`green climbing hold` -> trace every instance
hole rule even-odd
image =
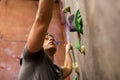
[[[75,22],[76,30],[82,34],[83,34],[83,27],[82,18],[80,14],[80,11],[78,9],[75,16]]]
[[[78,80],[77,77],[74,77],[74,80]]]
[[[81,53],[81,44],[79,40],[77,40],[75,44],[76,49],[78,49]]]

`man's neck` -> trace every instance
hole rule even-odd
[[[53,63],[54,61],[54,60],[53,56],[48,55],[48,56]]]
[[[55,54],[50,51],[45,51],[45,52],[53,63],[54,59],[53,55],[54,57],[54,55]]]

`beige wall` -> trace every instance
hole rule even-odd
[[[70,15],[73,14],[75,14],[76,10],[79,9],[81,13],[81,15],[83,19],[84,29],[83,27],[84,33],[85,34],[81,35],[81,40],[80,40],[85,47],[85,55],[81,54],[74,46],[75,53],[75,56],[77,61],[79,65],[80,73],[80,79],[78,80],[119,80],[120,78],[120,67],[119,69],[120,63],[120,42],[119,44],[120,38],[120,15],[119,10],[120,12],[120,8],[119,4],[120,2],[119,0],[113,1],[115,0],[68,0],[62,0],[64,5],[69,5],[71,8],[71,14],[68,13],[64,15],[66,15],[66,21]],[[72,33],[71,31],[70,35],[72,44],[75,46],[75,42],[78,38],[77,33]],[[76,74],[74,72],[71,76],[72,79]]]

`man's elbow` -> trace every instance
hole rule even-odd
[[[68,77],[72,72],[72,68],[69,67],[68,69],[67,67],[63,77],[64,78]]]
[[[71,67],[69,68],[68,69],[68,77],[72,72],[72,67]]]

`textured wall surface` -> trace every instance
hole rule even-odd
[[[36,12],[37,8],[38,5],[36,0],[4,0],[0,0],[0,80],[17,80],[19,69],[20,68],[19,63],[19,57],[21,53],[26,42],[27,37],[30,30],[35,17]],[[48,31],[54,35],[56,40],[59,40],[64,41],[65,37],[65,29],[64,25],[62,25],[60,18],[59,4],[55,4],[54,7],[54,11],[53,18],[51,22],[50,27]],[[59,65],[62,65],[64,60],[64,47],[62,43],[61,45],[57,46],[58,51],[57,52],[55,56],[55,63]]]
[[[81,54],[75,47],[75,41],[78,40],[78,36],[76,32],[70,32],[70,40],[73,44],[74,45],[75,57],[77,61],[78,65],[79,63],[80,79],[78,80],[119,80],[120,78],[120,56],[120,42],[119,44],[120,39],[119,34],[120,36],[120,5],[119,7],[120,0],[115,0],[117,1],[111,0],[68,0],[60,0],[63,1],[63,6],[69,5],[71,8],[71,14],[70,13],[66,13],[65,16],[66,16],[66,20],[68,20],[68,17],[72,14],[75,14],[76,10],[78,10],[79,8],[83,21],[83,26],[84,26],[83,30],[83,34],[80,39],[81,43],[85,46],[85,55]],[[71,76],[71,78],[73,78],[77,75],[74,72],[73,73]]]

